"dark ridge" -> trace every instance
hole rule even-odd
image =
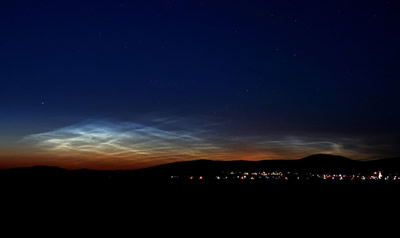
[[[327,154],[316,154],[314,155],[313,155],[300,159],[300,161],[304,161],[317,163],[322,162],[334,163],[343,162],[354,162],[354,160],[352,160],[346,157],[342,156]]]
[[[317,154],[298,160],[273,160],[251,161],[245,161],[241,160],[237,161],[223,161],[201,160],[171,163],[141,170],[143,172],[161,173],[165,171],[171,174],[190,175],[188,174],[197,175],[212,175],[221,171],[233,170],[238,171],[256,171],[265,170],[267,171],[280,169],[287,170],[296,170],[319,169],[335,169],[352,168],[361,164],[361,162],[357,161],[341,156],[325,154]]]
[[[236,171],[267,170],[271,170],[285,168],[289,169],[295,167],[295,161],[285,160],[274,160],[252,161],[223,161],[201,160],[194,160],[196,161],[174,162],[176,163],[167,164],[139,170],[136,172],[143,174],[155,174],[162,175],[166,174],[173,175],[186,175],[184,176],[193,175],[214,175],[223,171],[235,170]]]
[[[400,170],[400,157],[395,157],[397,158],[389,158],[374,160],[365,162],[364,161],[365,165],[364,167],[370,170],[374,169],[377,170],[381,170],[389,172],[399,172]]]
[[[68,173],[68,171],[69,170],[58,167],[50,166],[35,166],[31,167],[27,167],[15,168],[7,170],[3,170],[2,172],[6,174],[14,175],[19,176],[51,176],[64,175]]]
[[[322,171],[332,172],[337,171],[348,172],[349,170],[353,170],[362,165],[362,162],[350,159],[346,157],[336,155],[324,154],[315,154],[317,155],[312,155],[299,160],[299,164],[298,169],[317,171],[324,172]]]
[[[170,163],[144,169],[120,171],[99,171],[86,169],[74,170],[69,170],[57,167],[39,166],[24,168],[19,168],[4,170],[0,170],[0,184],[11,183],[34,185],[41,184],[85,186],[112,184],[116,184],[126,186],[145,184],[149,183],[156,184],[160,184],[169,183],[173,177],[187,178],[193,176],[202,176],[210,178],[223,174],[226,175],[234,171],[238,173],[267,172],[281,171],[290,174],[306,175],[312,173],[333,173],[370,174],[379,171],[385,174],[391,173],[395,176],[400,176],[400,158],[392,158],[369,161],[356,161],[342,156],[321,154],[317,154],[297,160],[274,160],[252,161],[222,161],[200,160]]]

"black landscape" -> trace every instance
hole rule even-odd
[[[87,169],[69,170],[57,167],[40,166],[0,170],[0,185],[12,185],[12,184],[37,186],[46,185],[73,185],[84,186],[88,185],[113,186],[176,184],[306,184],[400,184],[400,158],[391,158],[367,161],[359,161],[340,156],[323,154],[317,154],[297,160],[274,160],[252,161],[223,161],[201,160],[171,163],[143,169],[133,170],[91,170]]]

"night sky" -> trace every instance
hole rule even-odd
[[[297,159],[316,153],[336,154],[362,160],[400,156],[400,109],[399,105],[400,67],[400,2],[392,0],[312,0],[308,1],[280,0],[65,0],[1,0],[0,8],[0,168],[40,165],[58,166],[66,168],[115,169],[133,169],[171,162],[201,159],[231,160]]]

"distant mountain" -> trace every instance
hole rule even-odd
[[[303,158],[304,159],[300,159],[300,161],[304,162],[321,163],[319,162],[330,163],[350,163],[355,161],[345,157],[336,155],[326,154],[316,154]]]
[[[33,167],[28,167],[16,168],[2,171],[4,175],[5,174],[8,174],[18,176],[37,176],[35,177],[42,176],[47,176],[62,175],[67,173],[68,171],[67,169],[59,168],[60,167],[44,166],[35,166]]]
[[[223,161],[201,160],[196,160],[194,161],[176,162],[174,163],[161,165],[153,167],[140,170],[138,172],[142,173],[161,174],[167,173],[171,175],[212,175],[216,174],[221,173],[221,171],[254,171],[270,170],[286,168],[291,168],[295,165],[295,161],[285,160],[274,160],[252,161],[245,161],[241,160],[237,161]]]
[[[360,167],[362,162],[354,160],[352,160],[346,157],[336,155],[324,154],[315,154],[317,155],[312,155],[299,160],[298,168],[314,170],[329,170],[327,171],[336,170],[345,170],[354,169],[358,167]]]
[[[373,172],[381,171],[385,174],[389,173],[400,174],[400,158],[392,158],[369,161],[362,161],[352,160],[342,156],[323,154],[316,154],[297,160],[274,160],[252,161],[222,161],[200,160],[171,163],[143,169],[128,171],[100,171],[83,169],[79,170],[68,170],[56,167],[38,166],[27,168],[20,168],[4,170],[0,170],[0,184],[8,181],[15,182],[22,184],[71,184],[78,186],[90,186],[94,184],[122,184],[127,186],[149,182],[158,183],[168,183],[169,179],[174,176],[184,177],[197,176],[202,176],[213,177],[234,172],[248,173],[257,172],[272,172],[276,171],[285,172],[293,172],[305,175],[313,172],[358,173],[370,174]]]
[[[388,158],[376,160],[372,160],[370,161],[364,162],[364,167],[371,170],[373,169],[376,170],[382,170],[390,172],[400,172],[400,157],[396,157],[398,158]]]
[[[202,160],[179,162],[171,163],[140,170],[141,173],[163,174],[167,173],[171,175],[211,175],[225,171],[262,171],[285,170],[334,170],[353,169],[360,165],[361,162],[357,161],[341,156],[325,154],[318,154],[310,156],[297,160],[273,160],[251,161],[222,161]]]

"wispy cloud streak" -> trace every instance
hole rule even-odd
[[[228,160],[241,159],[248,159],[255,160],[284,158],[289,159],[300,158],[315,153],[323,153],[338,154],[353,157],[361,156],[362,151],[373,150],[355,139],[331,137],[331,138],[316,137],[273,135],[267,136],[263,135],[257,136],[224,136],[223,132],[217,130],[218,125],[208,126],[197,124],[181,119],[168,119],[154,120],[151,126],[136,123],[107,120],[90,120],[70,126],[43,133],[31,135],[24,138],[23,142],[35,148],[38,152],[49,156],[77,158],[95,163],[101,161],[110,164],[116,164],[134,167],[143,167],[151,165],[177,161],[200,159]]]
[[[209,143],[206,139],[202,138],[202,132],[178,131],[160,129],[156,127],[144,126],[137,123],[101,121],[90,121],[44,133],[31,135],[25,138],[24,142],[30,143],[42,151],[62,155],[75,156],[90,155],[95,156],[121,158],[130,160],[141,159],[155,159],[170,158],[174,157],[179,158],[185,157],[189,159],[200,158],[217,152],[220,148],[213,144]]]

